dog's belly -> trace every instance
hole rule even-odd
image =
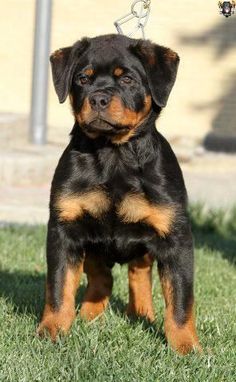
[[[151,251],[153,253],[156,247],[158,236],[154,229],[145,224],[140,222],[127,224],[123,223],[117,218],[113,216],[113,220],[110,216],[99,221],[87,215],[82,220],[78,220],[72,224],[68,225],[68,229],[67,233],[74,242],[75,240],[76,247],[81,248],[81,253],[85,251],[86,255],[92,254],[94,255],[106,257],[108,263],[125,263],[136,257],[142,256],[146,253]]]

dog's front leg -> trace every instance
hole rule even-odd
[[[46,302],[42,319],[37,331],[40,336],[48,333],[53,341],[55,341],[58,333],[61,332],[65,333],[69,330],[76,315],[75,306],[75,297],[77,288],[79,284],[80,278],[83,268],[83,261],[82,257],[78,258],[75,247],[67,240],[62,229],[59,224],[49,221],[48,227],[47,244],[47,264],[48,268],[46,290]]]
[[[193,251],[191,243],[186,240],[186,243],[179,246],[177,245],[174,251],[166,256],[160,261],[158,261],[158,268],[166,307],[165,312],[165,334],[168,341],[172,348],[181,354],[186,354],[195,349],[201,352],[201,346],[200,346],[196,330],[193,305],[194,301],[193,290]]]

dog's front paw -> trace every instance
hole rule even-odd
[[[195,340],[190,337],[191,338],[181,340],[177,340],[175,339],[171,341],[169,340],[171,346],[173,350],[177,351],[178,353],[182,355],[186,355],[190,353],[192,351],[196,351],[200,353],[204,352],[203,351],[201,345],[200,345],[198,340]]]
[[[49,335],[52,341],[55,342],[57,337],[59,333],[66,334],[69,330],[75,318],[76,314],[75,309],[73,310],[62,310],[57,312],[53,312],[50,308],[46,307],[43,316],[42,320],[37,329],[37,335],[41,337],[43,337]]]
[[[179,354],[184,355],[188,354],[192,351],[202,352],[202,348],[200,344],[195,330],[191,328],[187,327],[178,328],[177,326],[172,330],[165,330],[167,340],[173,350],[177,351]]]

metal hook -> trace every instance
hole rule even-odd
[[[139,30],[141,29],[143,39],[145,39],[145,32],[144,30],[148,20],[150,14],[150,10],[151,0],[136,0],[132,3],[131,8],[131,12],[120,18],[114,22],[114,24],[119,34],[124,34],[122,29],[121,26],[122,25],[126,23],[135,18],[139,19],[138,20],[137,24],[133,31],[128,34],[129,37],[133,35]],[[135,8],[138,3],[142,3],[139,13]]]

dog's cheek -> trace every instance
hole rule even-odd
[[[145,110],[149,101],[148,100],[148,96],[143,93],[139,92],[133,92],[132,97],[132,109],[139,113],[145,112]]]
[[[74,105],[73,111],[76,119],[79,124],[85,124],[90,118],[92,111],[88,98],[86,97],[83,102],[82,105]]]
[[[125,112],[125,107],[123,103],[119,97],[115,96],[113,96],[109,106],[108,111],[109,116],[112,120],[118,124],[120,124]]]
[[[152,101],[150,96],[146,96],[143,102],[139,97],[139,103],[137,108],[137,102],[134,102],[136,108],[132,109],[125,105],[119,97],[115,96],[112,100],[108,111],[112,120],[116,123],[123,126],[128,126],[131,128],[135,127],[141,123],[142,121],[148,114],[151,108]]]

